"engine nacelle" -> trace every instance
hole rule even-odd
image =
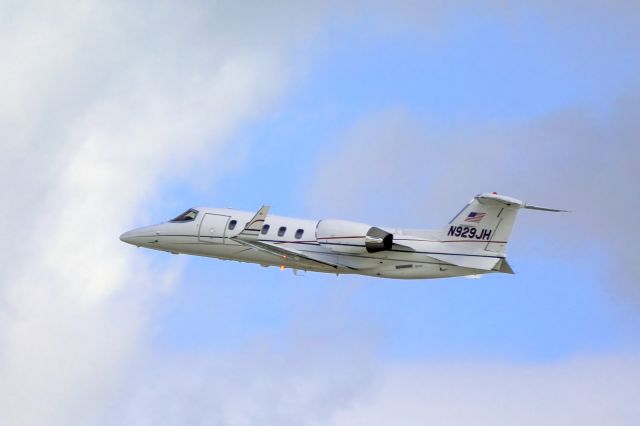
[[[394,235],[379,228],[360,223],[340,220],[323,220],[318,223],[316,230],[316,239],[322,245],[337,253],[374,253],[392,249]]]

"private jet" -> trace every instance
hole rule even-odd
[[[270,206],[264,206],[255,213],[222,208],[192,207],[170,221],[129,231],[119,236],[122,241],[136,246],[178,254],[185,254],[252,263],[297,271],[309,271],[338,274],[358,274],[375,277],[398,279],[421,279],[463,276],[477,276],[489,273],[514,273],[506,258],[507,245],[517,213],[521,209],[561,212],[567,211],[531,205],[517,199],[492,193],[485,193],[475,196],[444,228],[433,230],[421,230],[379,227],[357,222],[336,219],[308,220],[269,215]]]

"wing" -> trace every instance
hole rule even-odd
[[[244,245],[255,249],[264,252],[277,256],[285,260],[289,259],[297,261],[307,261],[336,269],[343,265],[339,265],[326,259],[329,256],[325,256],[318,254],[313,254],[288,247],[278,246],[271,243],[256,241],[245,241],[237,237],[233,237],[234,240]]]
[[[259,240],[259,235],[269,210],[269,206],[263,206],[241,232],[237,236],[231,237],[231,239],[248,247],[277,256],[283,259],[289,259],[297,261],[303,260],[337,269],[340,267],[345,267],[349,269],[356,269],[343,265],[339,265],[331,261],[331,256],[306,252],[297,249]]]

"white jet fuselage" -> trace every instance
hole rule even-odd
[[[260,242],[273,245],[284,250],[289,249],[297,250],[289,254],[272,252],[245,245],[236,239],[253,216],[251,212],[214,208],[197,208],[198,213],[195,220],[186,223],[168,222],[132,230],[122,235],[121,240],[137,246],[174,253],[194,255],[309,271],[345,274],[353,273],[390,278],[435,278],[474,274],[484,272],[455,266],[430,257],[428,253],[448,250],[441,242],[413,236],[404,235],[394,230],[394,242],[411,244],[412,250],[397,248],[369,254],[363,242],[365,235],[350,235],[345,226],[345,235],[323,236],[316,233],[322,221],[308,220],[277,216],[269,216],[266,222],[268,229],[266,233],[260,232]],[[229,229],[229,222],[236,220],[235,229]],[[318,238],[329,238],[326,243],[320,243]],[[295,255],[298,251],[304,253],[308,258]],[[345,221],[334,221],[342,225],[351,224]],[[368,225],[353,223],[354,228]]]
[[[513,198],[491,194],[481,194],[473,198],[444,229],[430,231],[381,228],[361,223],[339,220],[308,220],[268,215],[269,207],[265,206],[256,213],[220,208],[202,208],[190,209],[172,221],[132,230],[123,234],[120,239],[136,246],[169,252],[217,258],[299,270],[341,274],[357,274],[388,278],[411,279],[439,278],[500,272],[513,273],[506,260],[506,247],[518,209],[524,208],[552,211],[558,210],[535,207]]]

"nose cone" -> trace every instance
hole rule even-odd
[[[134,231],[128,231],[120,235],[120,240],[126,243],[130,244],[134,244],[134,238],[135,234]]]
[[[146,247],[151,244],[158,244],[158,236],[160,235],[160,231],[157,226],[146,226],[148,227],[137,228],[124,233],[120,236],[120,240],[126,243],[131,244],[137,246],[144,246]]]

